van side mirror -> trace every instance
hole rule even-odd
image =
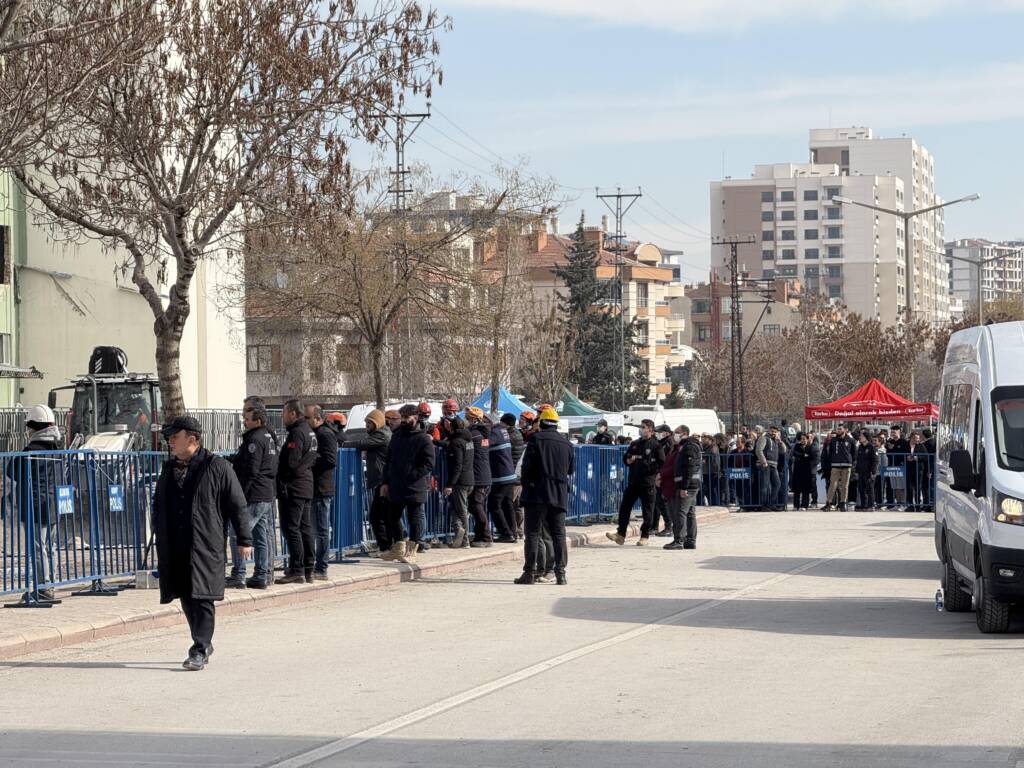
[[[969,452],[963,449],[957,449],[950,452],[949,465],[953,475],[953,481],[950,486],[954,491],[967,492],[973,490],[975,478],[974,479],[973,463]]]

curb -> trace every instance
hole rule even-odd
[[[276,585],[273,590],[227,590],[224,601],[217,603],[217,614],[224,616],[234,616],[272,608],[292,606],[332,596],[367,591],[414,580],[455,574],[489,565],[522,560],[522,546],[514,546],[495,550],[472,550],[455,561],[410,565],[369,560],[365,563],[374,570],[332,577],[329,581],[298,585]],[[0,633],[0,660],[89,642],[105,638],[128,635],[186,623],[177,602],[146,609],[136,609],[124,616],[108,614],[91,621],[78,620],[61,626],[44,625],[13,633]],[[567,528],[567,543],[572,549],[607,541],[604,535],[607,528],[600,524],[594,532]],[[701,525],[728,519],[731,513],[722,507],[697,516]],[[639,535],[639,527],[631,522],[629,532],[631,536]],[[333,569],[344,574],[343,564],[339,564]]]

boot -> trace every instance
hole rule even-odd
[[[683,549],[692,550],[696,549],[696,539],[686,539],[683,543]]]
[[[462,547],[463,542],[465,538],[465,529],[460,529],[455,532],[453,539],[449,545],[452,548],[458,548]]]
[[[405,553],[405,541],[397,541],[392,544],[390,550],[387,551],[381,554],[381,560],[391,562],[398,561]]]
[[[524,571],[521,576],[515,579],[514,582],[515,584],[524,585],[531,585],[535,583],[535,578],[533,573]]]
[[[556,572],[555,577],[556,575],[556,585],[567,585],[567,580],[566,575],[563,570],[563,572]]]
[[[620,546],[624,544],[625,540],[624,536],[616,532],[607,532],[606,535],[607,538]]]
[[[637,546],[641,546],[643,547],[648,546],[650,540],[646,537],[641,537],[637,542]]]
[[[276,579],[276,583],[281,584],[305,584],[305,576],[303,572],[299,570],[295,570],[293,571],[288,571],[284,577]]]
[[[416,542],[410,542],[405,547],[404,555],[398,558],[398,562],[409,564],[416,564],[417,548]]]

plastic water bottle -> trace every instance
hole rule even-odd
[[[941,612],[944,610],[944,606],[942,590],[940,587],[936,592],[935,597],[935,609],[937,612]]]

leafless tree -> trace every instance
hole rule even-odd
[[[133,281],[153,314],[157,369],[167,415],[184,412],[179,373],[180,341],[190,312],[189,287],[201,259],[215,252],[240,252],[246,228],[241,212],[245,204],[264,195],[272,179],[289,181],[289,204],[300,207],[316,179],[350,177],[349,143],[358,138],[374,141],[380,137],[382,113],[402,103],[408,94],[427,94],[439,79],[437,34],[447,22],[411,1],[383,0],[363,11],[354,0],[326,3],[313,0],[166,0],[160,3],[137,3],[124,23],[134,29],[158,31],[158,44],[106,72],[103,85],[91,99],[74,103],[73,114],[45,134],[42,144],[15,173],[27,189],[61,225],[96,238],[126,254]],[[168,297],[162,298],[157,274],[164,267],[170,271]]]

